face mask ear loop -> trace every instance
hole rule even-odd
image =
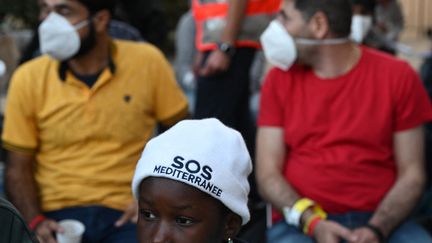
[[[343,44],[349,42],[350,40],[351,39],[345,37],[343,38],[327,39],[319,40],[300,38],[296,38],[295,41],[297,44],[304,45],[332,45]]]
[[[75,25],[74,26],[75,29],[78,30],[84,27],[89,24],[91,20],[87,19],[85,20],[84,20],[79,23]]]
[[[84,27],[94,21],[93,19],[95,18],[96,13],[90,13],[87,19],[82,21],[79,23],[75,25],[74,26],[76,30],[78,30]]]

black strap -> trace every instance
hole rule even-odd
[[[386,242],[385,237],[381,230],[381,228],[380,230],[377,226],[370,224],[366,224],[365,227],[369,229],[375,234],[378,239],[380,243],[384,243]]]

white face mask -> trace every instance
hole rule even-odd
[[[88,24],[88,20],[84,20],[76,25],[72,25],[66,18],[52,11],[47,17],[40,25],[38,30],[39,34],[40,47],[42,54],[47,54],[55,59],[62,61],[66,60],[70,58],[76,54],[80,50],[81,41],[79,35],[77,31]]]
[[[1,78],[5,75],[7,70],[6,65],[4,61],[0,59],[0,78]]]
[[[329,45],[346,43],[350,40],[346,38],[328,39],[320,40],[300,38],[293,38],[286,30],[282,24],[277,20],[273,20],[266,29],[261,36],[261,42],[263,49],[265,55],[268,61],[273,65],[285,71],[289,69],[297,59],[298,56],[296,44],[301,45]]]
[[[371,16],[357,15],[353,15],[352,19],[351,28],[351,33],[350,38],[356,42],[359,43],[363,42],[364,39],[368,33],[372,26],[372,18]]]

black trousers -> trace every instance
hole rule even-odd
[[[255,54],[255,48],[237,48],[234,56],[232,57],[229,69],[226,72],[207,77],[197,77],[196,107],[195,108],[194,117],[198,119],[214,117],[217,118],[226,125],[239,131],[243,136],[251,153],[253,153],[253,148],[255,133],[255,125],[251,114],[249,105],[250,91],[250,70]],[[205,53],[203,63],[207,60],[210,52]]]

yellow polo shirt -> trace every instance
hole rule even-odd
[[[187,100],[175,81],[171,67],[159,50],[148,44],[120,41],[112,41],[112,65],[104,69],[91,89],[82,82],[76,79],[70,71],[62,70],[60,63],[45,56],[33,60],[21,66],[13,76],[8,95],[4,126],[2,137],[5,148],[14,151],[32,153],[36,156],[35,177],[39,187],[42,210],[49,211],[71,206],[94,205],[101,205],[122,210],[132,199],[130,187],[136,163],[145,144],[151,136],[158,121],[168,121],[187,113]]]

